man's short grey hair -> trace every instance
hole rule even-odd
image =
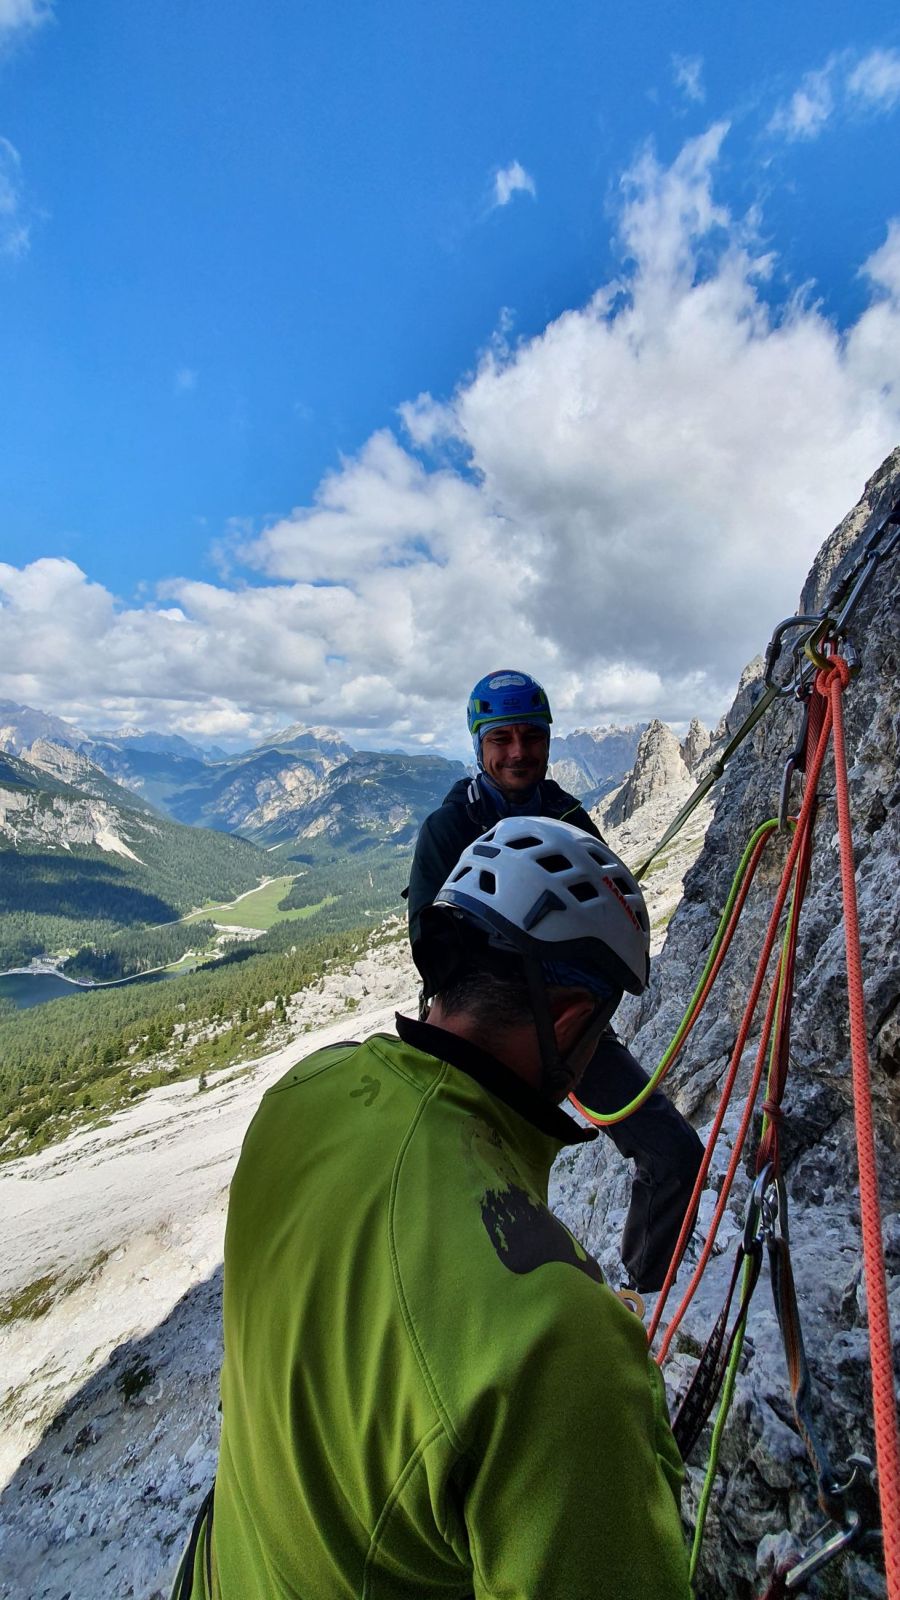
[[[524,975],[500,976],[484,969],[464,968],[435,995],[447,1017],[464,1014],[476,1021],[487,1037],[508,1027],[517,1027],[534,1022],[529,989]]]

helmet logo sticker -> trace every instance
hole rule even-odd
[[[603,881],[608,887],[627,914],[638,931],[640,931],[640,924],[638,919],[619,888],[611,877],[604,875]]]
[[[493,677],[488,680],[488,687],[493,690],[508,687],[520,687],[525,686],[526,680],[521,674],[513,673],[503,673]]]

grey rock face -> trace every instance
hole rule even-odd
[[[640,737],[646,728],[645,723],[619,727],[614,726],[577,729],[564,737],[552,736],[550,743],[550,776],[562,786],[582,799],[587,806],[592,805],[623,781],[634,763]]]
[[[732,706],[721,720],[713,734],[713,743],[717,744],[731,737],[738,729],[764,691],[764,660],[762,655],[757,655],[747,665],[741,674]]]
[[[795,1278],[820,1430],[837,1465],[855,1450],[874,1457],[865,1295],[861,1275],[861,1239],[833,759],[829,756],[822,777],[814,859],[800,930],[790,1067],[781,1140]],[[900,1366],[900,961],[896,934],[900,901],[900,783],[896,767],[899,726],[900,546],[875,571],[850,630],[863,664],[845,694],[845,718],[872,1080],[895,1366]],[[795,1541],[806,1542],[821,1521],[813,1477],[792,1414],[785,1359],[765,1267],[751,1310],[732,1416],[726,1432],[696,1592],[700,1600],[749,1600],[764,1590],[774,1557]],[[799,707],[790,697],[777,702],[733,759],[719,787],[715,815],[674,917],[647,996],[624,1007],[622,1030],[648,1071],[657,1063],[675,1031],[706,958],[735,867],[753,828],[776,812],[783,765],[797,738]],[[714,1114],[788,845],[778,835],[768,849],[711,1001],[666,1082],[666,1090],[706,1138]],[[628,1176],[608,1141],[603,1139],[563,1158],[554,1173],[551,1203],[599,1260],[613,1283],[619,1280],[618,1244]],[[674,1343],[666,1374],[672,1396],[686,1384],[722,1303],[743,1221],[759,1127],[759,1111],[709,1268]],[[900,449],[868,483],[863,499],[823,548],[806,583],[801,610],[815,608],[857,556],[873,522],[900,494]],[[696,1263],[735,1137],[763,1018],[760,1006],[700,1208],[699,1225],[667,1310],[671,1315]],[[864,1551],[831,1566],[804,1592],[831,1597],[885,1594],[878,1554]],[[709,1441],[709,1428],[689,1466],[684,1512],[694,1521]],[[745,673],[727,725],[735,728],[761,688],[761,662]]]
[[[690,724],[688,733],[680,748],[683,760],[688,769],[692,772],[711,745],[712,737],[710,730],[695,717]]]
[[[47,740],[74,748],[87,737],[81,730],[57,717],[7,700],[0,700],[0,750],[18,756],[37,740]]]
[[[656,795],[683,787],[690,777],[679,741],[667,724],[655,719],[649,725],[641,737],[633,770],[620,792],[605,813],[606,821],[614,827],[631,818],[637,810]]]

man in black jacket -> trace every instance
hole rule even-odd
[[[580,803],[547,776],[551,715],[546,693],[530,675],[504,669],[479,680],[468,702],[468,721],[479,769],[476,778],[458,780],[439,808],[424,820],[417,839],[408,892],[409,932],[413,955],[429,995],[429,978],[420,927],[422,909],[431,904],[464,849],[505,815],[543,815],[563,820],[600,839],[599,831]],[[622,1239],[622,1259],[631,1284],[644,1293],[660,1288],[688,1205],[703,1152],[701,1140],[663,1093],[656,1090],[639,1110],[621,1122],[604,1128],[622,1155],[636,1162],[630,1204]],[[583,1103],[598,1111],[611,1113],[630,1101],[648,1082],[642,1068],[609,1028],[584,1075],[579,1093]]]

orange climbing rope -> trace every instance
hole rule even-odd
[[[865,1009],[843,719],[842,694],[851,676],[846,660],[837,655],[831,658],[829,671],[818,676],[815,686],[828,697],[834,732],[834,746],[849,1003],[852,1075],[860,1188],[864,1268],[868,1303],[874,1422],[879,1497],[881,1508],[888,1600],[900,1600],[900,1452],[884,1262]]]
[[[784,951],[770,994],[756,1060],[730,1162],[704,1246],[686,1292],[665,1333],[657,1361],[663,1362],[710,1258],[752,1120],[773,1025],[775,1030],[757,1171],[777,1152],[778,1121],[787,1068],[786,1056],[798,917],[808,874],[819,777],[828,745],[833,735],[849,996],[852,1073],[861,1200],[864,1265],[868,1298],[874,1423],[888,1600],[900,1600],[900,1437],[898,1433],[874,1135],[848,784],[841,696],[851,676],[847,662],[837,654],[819,659],[807,750],[815,749],[808,767],[806,790],[705,1154],[680,1236],[647,1335],[652,1344],[685,1249],[767,973],[783,909],[793,881],[793,898]],[[788,1570],[777,1571],[765,1600],[792,1588]],[[856,1526],[838,1536],[837,1543],[848,1541]]]
[[[827,710],[809,772],[807,786],[749,996],[733,1050],[721,1098],[682,1228],[648,1331],[648,1341],[652,1344],[660,1325],[669,1294],[691,1234],[714,1151],[735,1084],[743,1053],[749,1036],[777,936],[780,918],[788,895],[793,875],[814,816],[817,786],[831,729],[831,712]],[[673,1337],[695,1293],[711,1255],[721,1218],[724,1214],[752,1117],[778,1000],[778,981],[773,985],[751,1083],[728,1170],[700,1259],[679,1307],[668,1327],[657,1359],[660,1364],[665,1360]]]

